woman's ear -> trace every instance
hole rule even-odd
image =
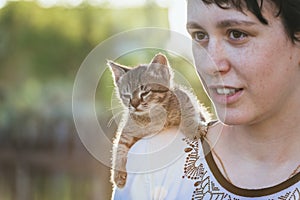
[[[295,42],[300,48],[300,30],[298,33],[297,31],[294,35],[295,39],[296,39]]]
[[[295,36],[295,40],[294,40],[297,47],[300,48],[300,32],[297,32],[293,35]],[[299,58],[299,62],[298,65],[300,69],[300,60]]]

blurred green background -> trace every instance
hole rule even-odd
[[[77,71],[88,53],[102,41],[117,33],[139,27],[156,27],[169,28],[168,9],[157,5],[155,1],[148,0],[142,5],[129,8],[112,8],[106,0],[100,4],[94,5],[84,2],[76,6],[55,6],[43,7],[35,1],[16,1],[8,2],[0,10],[0,200],[94,200],[111,199],[111,188],[109,168],[98,161],[89,154],[80,141],[75,128],[72,116],[72,88]],[[97,108],[99,108],[99,121],[108,121],[112,118],[111,113],[105,111],[110,104],[113,87],[110,71],[109,71],[100,79],[106,83],[99,85],[101,92],[97,93]],[[200,86],[200,83],[191,67],[183,67],[189,64],[183,60],[172,56],[171,64],[176,65],[178,71],[186,76],[194,87],[196,93],[206,105],[210,105]],[[134,56],[123,58],[124,64],[136,64],[141,58],[135,60]],[[108,128],[110,140],[116,128],[115,122]],[[155,52],[147,51],[144,62],[149,62]]]

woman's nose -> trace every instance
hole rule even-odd
[[[196,66],[199,73],[204,73],[210,76],[218,76],[226,74],[230,69],[231,67],[226,46],[214,41],[210,41],[205,47],[202,46],[197,44],[193,45],[193,52]]]

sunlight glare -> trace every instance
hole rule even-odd
[[[63,3],[67,5],[68,6],[75,7],[80,5],[83,1],[84,0],[63,0]]]
[[[38,2],[40,6],[45,8],[49,8],[57,4],[58,2],[58,0],[38,0]]]
[[[171,0],[157,0],[155,1],[158,6],[166,8],[171,6]]]
[[[7,1],[5,0],[0,0],[0,9],[4,7],[5,6]]]
[[[146,0],[129,0],[125,1],[119,0],[109,0],[109,4],[114,7],[121,8],[126,8],[130,7],[143,6],[146,2]]]
[[[189,35],[188,34],[186,30],[186,10],[187,4],[186,6],[186,1],[182,0],[178,0],[180,1],[173,1],[172,5],[170,2],[169,7],[168,14],[170,29],[178,32],[185,35]]]

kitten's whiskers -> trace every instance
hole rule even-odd
[[[109,127],[113,124],[112,123],[114,120],[125,112],[126,111],[122,110],[114,114],[113,115],[107,124],[107,127]]]

